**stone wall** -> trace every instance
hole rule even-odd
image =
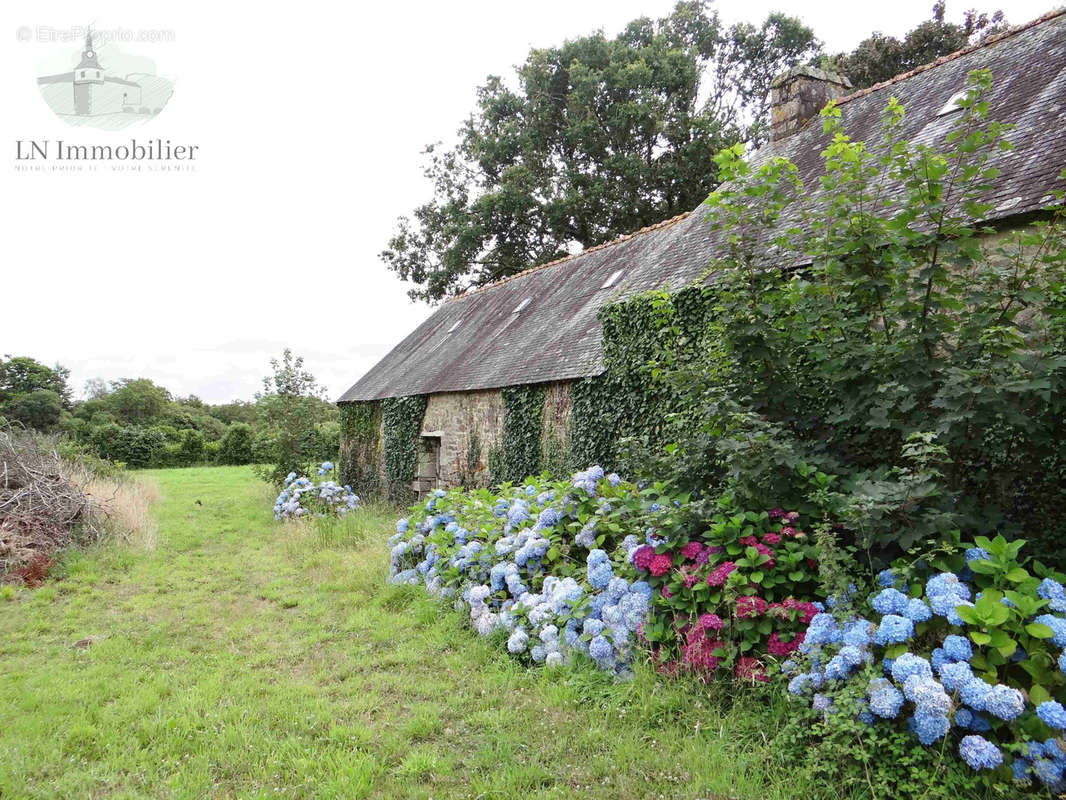
[[[502,396],[499,390],[482,390],[473,392],[436,394],[429,397],[422,428],[423,435],[440,435],[441,441],[439,478],[441,486],[448,487],[457,485],[465,479],[468,484],[482,486],[488,485],[488,469],[487,462],[489,449],[499,441],[505,412]],[[471,441],[476,436],[476,450],[471,451]]]

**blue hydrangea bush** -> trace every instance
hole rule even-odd
[[[656,512],[672,501],[657,487],[640,488],[595,466],[559,483],[540,477],[519,486],[503,485],[496,494],[489,490],[440,490],[398,522],[396,533],[391,537],[390,580],[395,583],[423,584],[433,596],[450,599],[458,610],[468,613],[474,629],[483,636],[502,630],[508,652],[556,667],[586,656],[602,669],[626,676],[639,645],[637,636],[648,612],[653,590],[647,581],[633,578],[627,556],[639,543],[632,531],[650,529]]]
[[[273,509],[276,520],[284,519],[341,517],[358,508],[360,500],[354,493],[350,486],[341,486],[334,479],[334,465],[327,461],[321,464],[317,470],[318,480],[314,481],[304,476],[298,476],[296,472],[291,472],[285,477],[282,489],[275,501]]]
[[[1061,736],[1066,727],[1066,654],[1066,595],[1061,576],[1038,562],[1018,560],[1024,542],[978,537],[965,554],[899,564],[878,574],[876,590],[862,601],[856,595],[813,617],[797,656],[785,665],[789,692],[806,700],[831,725],[834,718],[856,719],[868,725],[907,726],[923,747],[953,746],[963,761],[993,782],[1010,780],[1055,792],[1065,791],[1066,743]]]

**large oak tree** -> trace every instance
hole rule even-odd
[[[401,220],[382,257],[393,271],[415,284],[411,297],[438,300],[696,208],[718,181],[713,156],[724,147],[741,140],[759,141],[764,138],[768,87],[775,74],[816,57],[820,47],[812,31],[793,18],[772,13],[759,28],[745,23],[726,27],[706,2],[680,2],[665,19],[636,19],[613,39],[599,32],[549,48],[532,50],[518,70],[515,86],[494,75],[479,89],[476,109],[461,128],[455,148],[429,147],[426,173],[434,186],[434,198]]]

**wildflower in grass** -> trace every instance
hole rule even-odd
[[[1037,714],[1042,721],[1050,727],[1060,730],[1066,730],[1066,709],[1059,703],[1052,700],[1041,703],[1037,708]]]
[[[959,753],[969,766],[976,770],[986,770],[998,768],[1004,761],[1002,753],[997,747],[982,736],[970,734],[962,738],[959,745]]]

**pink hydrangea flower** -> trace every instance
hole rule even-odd
[[[742,537],[739,541],[740,544],[746,547],[750,546],[754,547],[758,543],[756,538],[752,535],[748,535],[750,536]]]
[[[647,570],[651,560],[655,555],[655,548],[649,545],[644,545],[635,550],[631,558],[632,563],[640,570]]]
[[[785,515],[785,519],[790,523],[794,523],[798,520],[800,516],[799,512],[795,511],[790,511]]]
[[[789,655],[797,649],[803,638],[797,636],[787,642],[782,641],[778,633],[774,632],[769,638],[767,642],[767,652],[774,656],[783,657]]]
[[[780,532],[781,536],[795,537],[797,532],[796,533],[796,529],[790,526],[783,526]]]
[[[738,618],[746,618],[761,615],[767,610],[767,603],[763,598],[756,596],[740,596],[736,602],[736,613]]]
[[[773,509],[768,512],[768,516],[772,519],[776,519],[784,517],[786,513],[782,507],[778,507]]]
[[[685,588],[690,588],[696,584],[700,578],[698,574],[699,565],[685,565],[678,570]]]
[[[654,576],[659,577],[669,572],[673,565],[673,560],[670,554],[665,553],[661,554],[655,554],[648,560],[647,569]]]
[[[697,541],[690,541],[680,548],[681,553],[687,560],[696,560],[703,551],[703,547],[701,543]]]
[[[672,598],[673,595],[668,586],[664,584],[661,588],[660,591],[663,598],[668,599]]]
[[[717,631],[721,629],[724,625],[723,621],[718,615],[711,613],[706,613],[697,618],[696,627],[705,630],[709,629]]]
[[[723,586],[729,576],[736,568],[736,564],[730,561],[726,561],[716,567],[710,574],[707,579],[707,583],[712,586]]]
[[[781,536],[776,533],[770,532],[763,535],[762,539],[763,543],[771,546],[775,546],[781,542]]]
[[[772,569],[775,565],[775,560],[772,556],[772,550],[761,542],[754,545],[757,551],[762,555],[770,557],[768,562],[761,566],[766,569]]]

